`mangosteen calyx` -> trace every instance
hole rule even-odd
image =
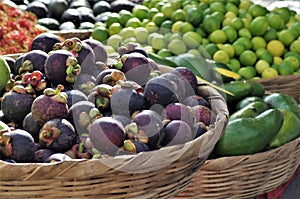
[[[68,57],[66,61],[66,81],[70,83],[74,83],[76,79],[76,77],[80,72],[80,68],[81,68],[79,64],[78,63],[77,59],[74,57]]]
[[[9,132],[5,132],[1,135],[0,136],[0,152],[5,155],[3,156],[9,157],[12,153],[12,146],[10,142],[11,138]]]
[[[62,85],[58,85],[56,89],[48,88],[45,89],[43,93],[45,94],[43,95],[50,97],[55,101],[61,103],[65,103],[66,105],[68,97],[66,93],[65,92],[61,92],[64,88],[64,86]]]
[[[46,143],[46,146],[49,147],[52,143],[54,140],[55,139],[59,137],[60,135],[60,130],[58,128],[54,127],[50,124],[45,124],[45,125],[42,130],[39,137],[40,140]]]
[[[100,112],[97,108],[93,108],[88,112],[90,113],[82,112],[79,114],[79,124],[82,126],[86,126],[91,123],[98,118],[102,117],[101,113]]]
[[[122,71],[118,70],[115,70],[113,71],[109,74],[103,77],[103,83],[106,84],[113,86],[115,85],[117,81],[122,80],[124,81],[126,78],[125,79],[125,75]]]
[[[21,74],[27,72],[32,72],[33,70],[33,64],[30,60],[26,60],[21,64],[23,65],[19,68],[18,73]]]
[[[30,87],[37,91],[41,91],[45,89],[47,85],[47,83],[43,76],[42,72],[41,72],[37,70],[31,73],[29,72],[25,73],[22,77],[22,83],[27,85],[28,89]]]
[[[126,135],[127,136],[129,140],[134,141],[140,142],[146,144],[149,142],[149,138],[146,133],[142,130],[139,130],[138,125],[134,122],[132,123],[131,123],[127,125],[126,125],[125,129]]]

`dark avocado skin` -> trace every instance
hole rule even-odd
[[[223,135],[216,145],[214,153],[219,156],[224,156],[245,155],[252,154],[263,151],[271,140],[277,133],[280,129],[282,125],[283,121],[283,116],[281,112],[277,109],[268,109],[256,117],[252,118],[240,118],[229,122]]]

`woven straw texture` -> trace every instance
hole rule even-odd
[[[213,149],[216,143],[223,134],[228,121],[228,112],[226,102],[217,91],[206,85],[200,85],[198,91],[205,95],[211,104],[213,110],[216,114],[216,121],[208,132],[194,140],[184,144],[180,145],[165,147],[155,151],[145,152],[130,156],[122,156],[88,160],[78,160],[66,161],[58,163],[23,163],[13,164],[0,161],[0,194],[1,198],[85,198],[108,198],[112,199],[129,198],[171,198],[188,186],[195,174],[204,163]],[[162,68],[161,70],[165,72],[170,69]]]
[[[300,164],[300,136],[298,138],[278,148],[272,150],[251,155],[225,157],[206,161],[187,188],[172,199],[194,198],[196,199],[203,198],[219,199],[230,198],[255,198],[253,197],[269,192],[285,182],[288,181]]]
[[[295,98],[300,105],[300,91],[299,87],[300,83],[300,75],[287,75],[285,76],[281,76],[270,78],[259,79],[255,80],[255,81],[259,82],[265,86],[265,88],[267,91],[275,93],[276,92],[288,94]]]
[[[65,39],[69,38],[76,37],[82,40],[87,39],[90,37],[93,31],[93,29],[84,29],[82,30],[69,30],[53,31],[49,31],[49,32],[61,37],[61,38]]]

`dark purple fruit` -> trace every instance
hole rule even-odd
[[[14,75],[19,75],[19,71],[22,66],[23,60],[24,56],[25,58],[26,53],[24,54],[22,54],[16,58],[15,62],[11,69],[11,73]]]
[[[123,149],[128,152],[134,153],[138,153],[148,151],[150,151],[149,147],[144,143],[130,140],[125,140],[124,143]]]
[[[86,101],[79,101],[71,106],[68,113],[67,119],[72,123],[75,128],[77,133],[80,135],[85,134],[83,133],[88,133],[88,125],[89,125],[99,116],[100,112],[96,109],[95,110],[95,106],[92,102]],[[96,112],[96,115],[93,115],[94,112]]]
[[[78,10],[74,8],[69,8],[63,12],[61,16],[61,20],[60,21],[61,23],[69,21],[73,22],[77,29],[79,27],[81,20],[81,16]]]
[[[37,123],[33,118],[32,114],[31,112],[27,114],[23,121],[22,128],[31,134],[34,139],[35,142],[37,143],[39,140],[39,133],[42,126]]]
[[[86,95],[82,92],[80,90],[76,90],[72,89],[72,90],[65,91],[65,92],[67,95],[68,96],[67,101],[68,108],[69,108],[74,104],[80,101],[88,101],[88,99]]]
[[[94,88],[92,92],[88,95],[88,100],[93,103],[94,103],[97,108],[102,112],[111,112],[110,100],[112,93],[112,89],[113,87],[107,84],[100,84],[95,87]]]
[[[193,138],[193,136],[191,128],[186,122],[179,120],[173,120],[166,124],[162,131],[163,137],[161,145],[164,147],[166,146],[170,146],[174,145],[183,144],[192,140]]]
[[[94,24],[95,20],[95,17],[92,9],[86,6],[80,6],[76,9],[78,10],[81,17],[81,23],[86,22],[90,22]],[[89,4],[88,5],[89,7]]]
[[[25,54],[24,59],[23,57],[22,65],[21,69],[18,70],[19,74],[23,73],[26,71],[31,72],[35,70],[37,70],[43,73],[44,73],[44,68],[45,62],[49,55],[45,52],[41,50],[32,50]]]
[[[62,89],[63,91],[63,87],[64,86],[60,85],[56,88],[56,90],[48,88],[44,90],[44,94],[39,96],[32,102],[31,109],[32,115],[34,119],[38,124],[42,125],[48,121],[55,118],[66,118],[68,114],[67,95],[65,92],[61,92]]]
[[[18,86],[14,86],[12,90],[4,94],[1,103],[1,110],[2,110],[5,117],[6,118],[11,121],[15,122],[17,124],[22,124],[23,120],[27,114],[31,111],[31,106],[33,102],[35,99],[34,95],[28,93],[24,87],[20,85],[16,85]]]
[[[69,156],[73,159],[89,159],[93,156],[92,155],[84,145],[83,143],[80,143],[76,144],[68,151],[64,153]]]
[[[133,87],[130,83],[123,82],[121,85],[115,85],[113,88],[113,92],[110,101],[112,113],[115,114],[125,115],[129,117],[135,112],[137,111],[141,111],[147,108],[148,106],[147,102],[144,96],[143,95],[136,92]]]
[[[51,163],[60,162],[72,160],[73,159],[69,156],[63,153],[55,153],[53,154],[49,157],[46,159],[45,163]]]
[[[186,97],[183,101],[182,103],[188,106],[192,107],[197,105],[201,105],[206,107],[209,108],[210,108],[210,104],[209,103],[206,99],[201,96],[197,95],[193,95]]]
[[[208,131],[208,129],[206,125],[202,122],[197,122],[199,123],[196,123],[191,126],[193,134],[193,139],[194,139],[202,135]]]
[[[145,85],[145,83],[149,80],[150,76],[151,68],[149,62],[149,60],[143,54],[134,52],[135,53],[126,54],[122,55],[121,59],[122,65],[123,63],[122,70],[125,73],[126,79],[136,82],[141,85]]]
[[[30,47],[30,51],[35,50],[41,50],[47,53],[54,49],[53,48],[54,44],[59,43],[61,42],[60,38],[56,35],[52,33],[46,32],[47,33],[42,33],[37,36],[33,39]]]
[[[100,41],[90,38],[83,40],[83,42],[88,44],[89,45],[90,45],[94,52],[95,56],[95,62],[99,61],[104,63],[108,62],[107,61],[108,56],[103,44]]]
[[[191,109],[185,105],[181,103],[172,103],[168,105],[167,105],[163,111],[162,113],[162,117],[165,119],[172,120],[180,120],[184,121],[190,125],[192,125],[194,122],[194,118]]]
[[[94,72],[90,69],[95,63],[95,55],[93,49],[87,43],[81,42],[80,41],[81,45],[82,45],[80,50],[77,55],[78,64],[81,66],[81,70],[82,72],[90,74],[92,72]]]
[[[195,94],[195,90],[197,85],[197,79],[194,73],[189,69],[185,67],[176,67],[170,72],[176,74],[185,82],[186,97],[187,96],[189,96]]]
[[[125,137],[125,131],[123,126],[120,122],[116,120],[111,117],[103,117],[96,120],[91,124],[89,132],[89,136],[90,140],[95,148],[101,152],[102,152],[109,155],[114,155],[123,144]]]
[[[35,154],[36,148],[33,137],[27,131],[20,129],[14,129],[16,130],[2,134],[1,138],[1,143],[0,150],[2,155],[6,158],[13,159],[14,161],[22,163],[23,162],[33,162],[35,158]]]
[[[186,94],[186,88],[185,86],[186,82],[182,80],[183,79],[176,74],[172,73],[168,72],[170,73],[166,73],[159,75],[162,77],[166,78],[175,84],[177,88],[176,88],[178,96],[178,100],[181,101],[185,98]]]
[[[178,99],[177,88],[176,84],[168,79],[160,76],[158,76],[149,80],[146,84],[143,93],[150,105],[159,104],[165,107],[166,106],[171,103],[177,102]]]
[[[117,69],[106,69],[99,73],[96,78],[96,85],[103,84],[107,84],[111,86],[113,86],[117,83],[116,82],[120,80],[125,81],[126,79],[125,74],[121,71]]]
[[[55,153],[52,150],[48,149],[40,149],[36,151],[35,154],[35,162],[40,163],[46,163],[46,162],[51,155]]]
[[[212,111],[208,108],[204,106],[200,105],[196,105],[198,106],[193,106],[192,108],[194,115],[195,119],[196,117],[196,122],[202,122],[207,126],[208,126],[212,123],[213,115]]]
[[[122,124],[124,127],[131,123],[131,119],[128,117],[124,115],[111,114],[113,115],[111,117],[117,120],[122,123]]]
[[[75,145],[77,140],[76,138],[77,136],[75,130],[73,126],[68,120],[64,119],[56,118],[58,119],[52,119],[46,122],[42,127],[40,131],[39,140],[39,144],[40,144],[42,148],[46,148],[51,150],[55,152],[59,152],[63,153],[71,149],[73,145]]]
[[[137,114],[133,117],[132,121],[137,124],[138,128],[138,134],[143,134],[147,136],[148,138],[148,142],[146,142],[146,143],[150,149],[157,149],[159,148],[159,144],[161,137],[161,129],[163,128],[163,124],[161,119],[159,115],[155,112],[150,110],[144,110]]]
[[[45,65],[45,74],[49,81],[56,85],[60,84],[65,85],[72,84],[76,81],[76,77],[80,71],[80,66],[76,58],[72,53],[67,50],[56,50],[51,52],[50,51],[49,56],[46,60]]]
[[[50,14],[48,9],[46,5],[43,3],[39,1],[34,1],[27,4],[27,6],[25,10],[26,11],[31,12],[36,15],[37,18],[39,19],[44,18],[48,16]]]
[[[92,91],[96,84],[96,80],[95,77],[89,74],[83,73],[80,72],[77,77],[76,81],[74,83],[74,89],[76,89],[84,93],[85,95],[89,95]]]

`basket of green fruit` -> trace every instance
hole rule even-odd
[[[91,39],[68,38],[62,42],[56,34],[42,33],[32,40],[30,51],[19,56],[15,62],[8,62],[1,56],[0,63],[1,77],[0,168],[0,197],[10,198],[170,198],[180,192],[191,182],[192,178],[204,163],[223,133],[228,121],[228,110],[224,97],[213,88],[198,80],[192,71],[183,67],[174,69],[157,65],[153,60],[149,59],[144,51],[136,49],[130,49],[130,45],[122,49],[123,53],[116,57],[109,57],[101,42]]]
[[[297,169],[300,163],[300,107],[295,99],[290,95],[283,93],[268,93],[266,91],[264,95],[251,94],[235,96],[226,100],[235,105],[230,108],[229,122],[222,137],[217,143],[210,157],[201,168],[186,189],[173,198],[253,198],[257,196],[268,192],[287,182]],[[225,83],[225,87],[233,92],[238,90],[237,88],[233,89],[233,87],[242,86],[241,82],[233,82],[229,83]],[[247,85],[253,85],[253,82],[245,81],[243,87]]]

